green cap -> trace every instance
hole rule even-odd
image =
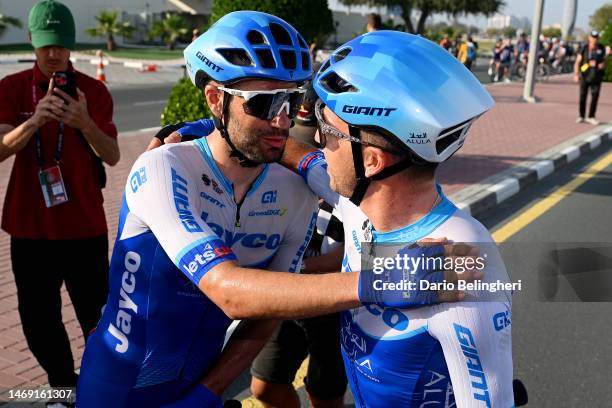
[[[38,48],[55,45],[70,49],[74,49],[75,43],[75,25],[73,16],[69,9],[63,4],[53,0],[43,0],[34,5],[29,14],[28,24],[34,48]]]

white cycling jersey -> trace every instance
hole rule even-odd
[[[157,406],[161,403],[175,400],[190,387],[217,361],[230,320],[197,286],[200,279],[216,265],[227,260],[236,260],[241,266],[293,272],[298,269],[316,223],[317,199],[299,176],[277,164],[266,164],[241,203],[235,203],[233,187],[216,165],[206,141],[203,137],[196,141],[164,146],[141,155],[134,165],[126,186],[109,274],[109,297],[96,331],[89,336],[83,357],[78,388],[78,405],[88,407]]]
[[[351,387],[357,407],[453,407],[498,407],[509,408],[514,405],[512,383],[511,308],[511,292],[499,292],[493,301],[476,301],[482,295],[468,291],[466,299],[473,300],[407,309],[385,308],[372,304],[342,313],[342,351]],[[331,190],[325,162],[320,162],[305,174],[309,187],[339,211],[344,222],[345,244],[344,271],[354,271],[362,269],[363,243],[411,243],[426,237],[438,238],[445,237],[456,242],[488,244],[484,282],[506,275],[505,267],[489,233],[478,221],[459,209],[440,192],[442,200],[430,213],[415,223],[391,232],[380,233],[373,230],[366,216],[361,209]]]

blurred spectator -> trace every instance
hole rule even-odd
[[[493,77],[493,81],[498,81],[499,77],[500,56],[503,48],[503,43],[501,38],[497,38],[494,46],[492,50],[491,60],[489,66],[488,72],[489,76]]]
[[[192,31],[192,42],[196,40],[200,35],[201,34],[199,29],[198,28],[194,28]]]
[[[449,39],[449,35],[445,33],[442,39],[439,44],[441,47],[448,51],[451,48],[452,44],[451,40]]]
[[[603,45],[599,44],[599,32],[593,31],[590,35],[587,43],[578,51],[574,68],[574,80],[580,84],[579,116],[575,122],[580,123],[585,122],[586,105],[588,90],[591,89],[591,102],[588,116],[586,120],[589,124],[598,125],[599,121],[595,117],[600,90],[604,75],[605,65],[606,51]]]
[[[521,33],[516,45],[515,59],[518,63],[519,61],[525,64],[527,63],[528,56],[530,44],[526,33]]]
[[[101,189],[106,181],[102,160],[113,166],[119,159],[116,128],[112,120],[113,101],[104,84],[75,70],[68,59],[75,44],[75,23],[70,11],[64,4],[51,0],[43,0],[34,5],[29,14],[29,34],[36,58],[33,68],[3,78],[0,82],[0,161],[15,156],[4,205],[2,227],[11,237],[11,261],[17,289],[18,307],[23,329],[29,348],[48,375],[49,384],[53,387],[74,387],[77,381],[69,339],[62,321],[60,287],[65,283],[85,338],[95,327],[107,298],[108,266],[108,236]],[[50,78],[58,71],[65,71],[56,81]],[[58,90],[59,85],[70,94]]]
[[[453,44],[451,49],[452,49],[451,53],[457,58],[459,59],[459,52],[461,48],[463,41],[462,43],[462,39],[461,35],[457,35]]]
[[[503,41],[503,45],[501,49],[500,56],[498,72],[498,76],[496,77],[496,81],[501,81],[502,79],[506,82],[510,82],[509,75],[509,70],[512,63],[512,58],[514,54],[514,48],[511,42],[511,38],[507,38]]]
[[[466,42],[462,42],[459,52],[459,59],[467,68],[471,70],[472,65],[476,58],[476,46],[471,36],[468,36]]]
[[[370,13],[367,17],[367,32],[370,32],[377,31],[382,29],[382,24],[381,17],[379,14],[375,13]]]

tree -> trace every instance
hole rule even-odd
[[[7,29],[11,26],[19,28],[22,27],[21,21],[18,19],[13,17],[7,16],[4,15],[0,13],[0,37],[2,36]]]
[[[552,38],[556,37],[557,38],[561,38],[562,34],[561,29],[556,27],[547,27],[542,30],[542,34],[546,37],[548,38]]]
[[[110,11],[102,10],[95,18],[98,23],[97,27],[85,29],[85,32],[92,37],[106,37],[107,41],[107,51],[114,51],[116,48],[115,36],[131,37],[132,33],[135,28],[128,22],[122,22],[118,20],[118,11]]]
[[[214,0],[212,8],[212,15],[211,20],[214,22],[226,14],[238,10],[253,10],[265,12],[279,17],[286,21],[298,30],[304,37],[308,43],[316,42],[320,44],[326,36],[334,32],[334,23],[331,10],[329,8],[326,0],[304,0],[300,1],[290,0]]]
[[[171,51],[174,49],[179,38],[187,34],[188,30],[187,23],[184,18],[176,14],[166,13],[164,19],[154,23],[149,33],[149,37],[152,38],[160,37]]]
[[[487,28],[486,31],[487,36],[491,38],[498,37],[500,36],[501,32],[501,30],[497,28]]]
[[[607,3],[595,11],[593,15],[591,15],[589,19],[589,23],[592,29],[599,31],[604,31],[608,25],[612,25],[612,3]]]
[[[363,4],[393,7],[399,7],[402,17],[406,23],[406,31],[413,33],[422,34],[425,29],[425,23],[430,16],[437,13],[445,13],[451,16],[456,17],[462,14],[482,14],[486,16],[490,15],[498,11],[504,4],[504,0],[340,0],[344,5],[358,5]],[[412,23],[412,11],[419,11],[416,26]]]
[[[505,38],[513,38],[516,36],[517,30],[517,29],[511,26],[510,26],[503,28],[502,32]]]

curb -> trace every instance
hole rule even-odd
[[[129,68],[133,68],[143,70],[150,66],[155,66],[155,70],[180,69],[185,69],[185,65],[172,60],[135,60],[111,59],[104,56],[103,61],[104,66],[113,65],[120,65]],[[0,59],[0,65],[6,64],[29,63],[33,63],[36,61],[34,56],[31,57],[5,58]],[[94,56],[84,55],[82,54],[72,55],[70,59],[73,63],[77,61],[82,62],[88,62],[93,65],[99,65],[99,59]]]
[[[456,203],[457,207],[474,216],[493,208],[532,185],[544,179],[567,165],[581,156],[602,146],[609,144],[612,140],[612,127],[611,123],[605,123],[572,139],[542,153],[528,160],[524,161],[486,179],[472,186],[467,187],[451,196],[451,200]]]

